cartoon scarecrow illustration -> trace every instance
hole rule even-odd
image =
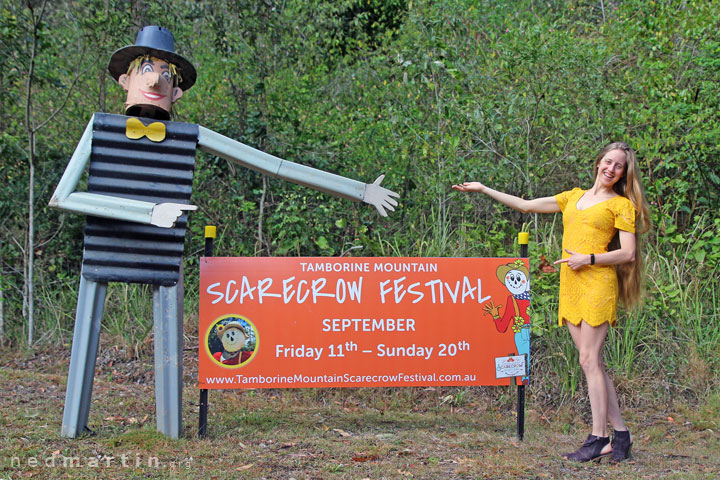
[[[530,291],[529,272],[522,261],[518,259],[515,262],[499,266],[496,272],[498,280],[506,286],[510,294],[507,298],[504,314],[501,316],[499,312],[502,305],[495,305],[491,299],[483,308],[486,314],[491,315],[499,332],[504,333],[510,326],[514,333],[516,346],[518,355],[526,355],[526,361],[529,366],[530,352],[530,319],[529,315],[530,297]],[[527,383],[529,377],[522,377],[523,383]]]
[[[372,204],[383,217],[397,205],[397,194],[380,186],[383,174],[369,184],[284,160],[257,150],[198,125],[170,121],[171,106],[196,82],[196,70],[190,62],[175,52],[174,38],[169,30],[156,26],[145,26],[138,34],[135,43],[113,52],[108,67],[109,72],[127,92],[125,115],[95,113],[86,128],[50,201],[51,206],[87,216],[81,277],[61,435],[73,438],[87,429],[101,320],[108,282],[153,284],[157,430],[171,437],[178,437],[181,431],[183,324],[182,254],[188,211],[197,209],[190,202],[196,148],[260,172],[351,200]],[[89,162],[87,192],[75,191]]]
[[[216,333],[221,342],[222,349],[216,352],[212,355],[215,360],[221,364],[233,366],[242,364],[250,359],[255,351],[243,350],[250,337],[245,328],[239,321],[231,321],[226,323],[217,325],[216,329]]]

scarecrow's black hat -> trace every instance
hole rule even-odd
[[[178,87],[185,91],[189,89],[196,81],[196,71],[190,62],[175,52],[173,35],[168,29],[157,26],[145,26],[139,31],[134,45],[130,45],[119,49],[112,54],[108,67],[110,74],[117,80],[121,75],[126,74],[130,63],[139,56],[150,55],[176,65],[180,78]]]

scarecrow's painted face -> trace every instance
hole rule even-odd
[[[166,61],[155,58],[144,58],[139,64],[128,73],[120,76],[117,81],[127,91],[126,112],[131,115],[148,116],[156,118],[169,118],[172,104],[182,96],[183,92],[179,87],[175,88],[170,66]]]
[[[530,286],[527,276],[522,272],[518,270],[511,270],[506,273],[505,279],[505,284],[508,289],[512,294],[517,295],[523,293],[528,290]]]
[[[221,341],[223,345],[224,351],[232,353],[239,351],[245,344],[248,338],[242,330],[233,327],[229,327],[222,332]]]

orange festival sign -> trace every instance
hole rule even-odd
[[[205,257],[200,260],[199,388],[203,389],[328,387],[509,385],[511,375],[526,382],[530,345],[530,290],[527,258],[409,258]]]

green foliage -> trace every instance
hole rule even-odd
[[[561,230],[557,216],[525,215],[502,207],[482,196],[458,194],[449,185],[475,179],[528,199],[590,184],[593,157],[602,144],[622,138],[637,149],[655,228],[647,237],[649,282],[645,309],[622,315],[606,355],[614,371],[630,376],[646,373],[682,375],[701,363],[718,368],[717,337],[710,326],[717,321],[720,250],[720,104],[720,44],[717,39],[719,2],[673,0],[601,2],[341,0],[237,2],[227,0],[156,2],[83,0],[49,2],[41,29],[32,106],[40,122],[61,106],[58,114],[37,133],[38,309],[40,330],[55,332],[44,340],[67,339],[74,309],[73,282],[79,271],[83,218],[44,207],[93,111],[119,112],[125,95],[105,72],[110,53],[134,40],[138,24],[160,24],[174,31],[177,49],[198,67],[198,82],[179,102],[174,113],[177,120],[197,123],[276,156],[368,182],[386,173],[383,185],[401,193],[401,205],[388,219],[381,219],[372,208],[270,178],[199,152],[192,197],[200,209],[192,214],[186,245],[186,284],[197,284],[197,257],[203,250],[203,226],[218,225],[217,255],[334,255],[501,256],[517,254],[514,239],[523,223],[532,231],[531,264],[558,258]],[[0,241],[6,327],[14,342],[22,328],[23,239],[27,231],[27,141],[25,115],[29,12],[24,3],[5,1],[0,9],[0,176],[7,187],[0,192]],[[536,372],[556,376],[566,392],[575,392],[581,375],[567,334],[556,325],[557,274],[533,275]],[[131,344],[147,336],[147,325],[141,325],[125,340]],[[197,292],[188,287],[188,306],[196,302]],[[676,353],[671,362],[657,352]],[[126,308],[144,309],[133,301]]]

